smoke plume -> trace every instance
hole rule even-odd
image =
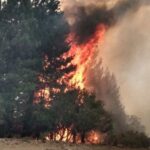
[[[75,0],[62,0],[62,6],[66,17],[71,27],[71,30],[74,34],[75,32],[76,40],[79,44],[80,43],[86,42],[92,35],[95,31],[97,25],[101,23],[109,27],[113,25],[129,11],[136,11],[139,7],[141,3],[141,0],[131,0],[133,1],[127,0],[87,0],[89,1],[81,0],[83,1]],[[146,1],[142,2],[146,4]]]
[[[71,32],[75,33],[75,37],[77,43],[83,43],[88,41],[95,31],[98,24],[103,24],[108,28],[106,35],[103,45],[100,46],[98,50],[98,54],[95,59],[99,61],[103,58],[103,65],[107,67],[116,77],[118,83],[120,87],[120,93],[122,102],[125,107],[126,112],[132,115],[136,115],[141,118],[142,122],[147,128],[148,133],[150,133],[150,128],[149,130],[150,121],[147,114],[150,114],[149,103],[149,93],[148,93],[150,78],[149,80],[150,70],[149,64],[150,62],[150,55],[148,50],[150,47],[149,41],[150,39],[150,30],[149,28],[150,24],[150,20],[148,20],[150,12],[149,6],[150,2],[149,0],[81,0],[62,0],[62,8],[64,12],[69,24],[70,24]],[[120,103],[118,103],[118,97],[113,97],[113,99],[117,99],[117,101],[114,100],[111,104],[108,102],[106,107],[112,112],[114,112],[114,116],[120,119],[120,124],[124,119],[125,115],[122,109],[118,110]],[[93,84],[97,90],[98,96],[99,98],[99,88],[103,88],[97,85],[98,81],[96,73],[95,74],[95,80]],[[95,69],[98,70],[98,64]],[[103,84],[107,85],[107,83],[101,83]],[[113,88],[113,85],[109,88]]]
[[[132,14],[128,14],[119,22],[112,28],[107,32],[104,44],[101,48],[101,52],[99,53],[99,57],[103,57],[103,64],[109,68],[115,75],[117,79],[118,83],[120,87],[120,92],[122,103],[124,104],[126,112],[129,114],[138,116],[141,120],[141,121],[146,127],[147,132],[150,136],[150,121],[149,117],[150,111],[150,96],[149,92],[150,84],[150,56],[150,27],[150,6],[142,6],[137,12]]]

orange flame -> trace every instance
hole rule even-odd
[[[85,43],[79,44],[76,43],[74,37],[75,39],[74,34],[70,34],[67,39],[67,41],[70,45],[70,50],[62,56],[65,58],[72,57],[73,57],[71,64],[75,65],[76,66],[76,70],[73,73],[73,77],[70,79],[69,84],[72,85],[76,85],[74,86],[81,88],[79,89],[83,89],[85,88],[85,84],[87,79],[86,76],[88,68],[91,66],[91,63],[95,53],[95,51],[99,43],[103,41],[104,34],[106,30],[106,27],[103,25],[101,24],[97,26],[96,31],[92,37]]]
[[[106,134],[103,134],[97,131],[92,130],[92,131],[89,132],[87,136],[86,143],[89,143],[92,144],[90,143],[94,144],[98,144],[103,143],[106,136]]]

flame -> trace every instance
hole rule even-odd
[[[50,132],[45,138],[46,138],[46,140],[50,141],[48,140],[58,141],[69,142],[73,142],[73,136],[71,132],[71,128],[61,128],[56,132],[51,134],[53,135],[52,137]]]
[[[70,80],[69,81],[68,86],[72,85],[76,85],[74,86],[81,89],[84,89],[87,81],[87,74],[88,70],[92,65],[93,61],[92,61],[96,52],[96,50],[99,44],[103,42],[105,31],[106,33],[106,26],[102,24],[101,24],[97,26],[95,33],[91,36],[87,42],[80,44],[79,45],[76,41],[75,43],[75,37],[73,33],[69,34],[69,35],[66,41],[68,42],[70,46],[70,50],[67,53],[63,54],[63,58],[65,59],[69,57],[71,57],[73,58],[69,64],[66,65],[68,66],[71,64],[75,66],[76,66],[76,70],[70,73],[72,76]],[[86,139],[86,143],[90,143],[95,144],[101,143],[103,139],[103,135],[101,133],[94,131],[90,131],[87,136]],[[79,134],[76,138],[76,143],[81,143],[81,140]],[[65,129],[64,134],[64,136],[69,134],[70,129]],[[68,141],[67,138],[63,138],[63,141]],[[69,76],[68,74],[61,79],[65,79],[65,77]],[[70,134],[71,140],[70,138],[70,142],[72,142],[72,137]],[[59,130],[62,131],[64,130]],[[59,137],[58,135],[57,137]]]
[[[86,138],[87,142],[87,143],[94,144],[98,144],[103,143],[104,139],[104,138],[106,135],[101,133],[97,131],[92,130],[92,131],[89,132],[87,136],[87,140]]]
[[[85,84],[87,80],[86,73],[87,75],[88,67],[89,69],[92,63],[92,60],[94,56],[96,49],[99,43],[100,43],[104,40],[103,39],[106,29],[106,28],[103,24],[99,24],[101,25],[98,25],[94,34],[86,43],[79,44],[75,42],[75,37],[73,33],[69,34],[68,39],[67,37],[67,42],[68,42],[70,46],[70,50],[62,56],[65,58],[72,57],[73,57],[71,64],[76,66],[76,70],[72,73],[73,75],[69,82],[70,85],[74,85],[79,88],[82,89],[86,88],[85,87]]]
[[[73,85],[77,88],[84,89],[87,81],[87,74],[88,70],[92,65],[92,61],[96,51],[98,45],[103,42],[103,38],[106,30],[106,26],[102,24],[101,24],[97,26],[97,27],[94,34],[85,42],[81,44],[78,44],[75,39],[74,33],[70,33],[67,38],[66,41],[70,46],[70,48],[68,52],[64,53],[61,57],[64,59],[66,59],[70,57],[73,58],[66,66],[63,66],[63,65],[58,69],[62,70],[72,65],[76,66],[76,69],[70,73],[68,74],[66,74],[61,78],[57,80],[57,83],[61,84],[64,82],[68,84],[68,87]],[[51,101],[50,94],[51,96],[50,92],[51,90],[55,93],[57,93],[61,90],[57,89],[54,89],[54,88],[50,90],[48,87],[46,87],[41,89],[35,94],[37,98],[43,97],[47,101]],[[44,56],[43,69],[46,70],[51,64],[51,62],[49,62],[48,57],[47,55]],[[41,75],[39,75],[39,81],[46,84],[46,79]],[[58,60],[61,58],[59,57],[56,59]],[[69,89],[65,89],[66,92]],[[69,77],[69,81],[67,80]]]
[[[73,135],[71,133],[71,129],[69,128],[64,128],[63,130],[63,128],[59,130],[58,131],[55,135],[55,141],[59,141],[68,142],[73,142]]]
[[[49,134],[44,138],[49,141],[51,141],[49,140],[58,141],[73,143],[74,142],[73,139],[73,135],[71,131],[71,128],[63,128],[59,129],[56,133],[53,133],[53,137],[51,140],[51,134]],[[90,130],[92,131],[88,132],[85,138],[85,143],[88,144],[98,144],[103,143],[105,138],[108,135],[99,132],[99,131]],[[80,144],[82,143],[81,140],[81,136],[78,132],[75,137],[75,142],[76,144]]]
[[[70,73],[69,74],[65,74],[62,78],[57,80],[58,84],[62,84],[69,77],[69,81],[67,81],[68,88],[73,85],[77,88],[84,89],[87,81],[87,74],[88,70],[92,65],[94,56],[98,45],[103,42],[103,38],[106,30],[106,26],[102,24],[98,25],[94,34],[90,37],[88,41],[81,44],[78,44],[75,39],[74,33],[69,34],[66,40],[69,44],[70,46],[70,50],[61,56],[64,60],[70,57],[73,59],[66,66],[62,66],[58,69],[62,70],[67,67],[71,65],[77,66],[76,67],[76,69]],[[57,141],[72,142],[73,142],[73,136],[71,132],[71,128],[62,128],[57,131],[54,135],[53,140]],[[47,87],[41,89],[37,92],[35,97],[39,98],[43,97],[46,101],[51,101],[51,91],[57,93],[61,90],[53,88],[51,89]],[[92,132],[89,132],[86,138],[87,143],[97,144],[101,142],[103,138],[101,133],[94,131],[90,131]],[[45,56],[43,65],[44,70],[48,69],[48,68],[51,64],[48,60],[48,56]],[[39,76],[39,81],[43,83],[46,83],[46,79],[41,76]],[[79,134],[76,138],[76,143],[81,143],[81,139]],[[47,140],[50,137],[46,137]],[[65,89],[66,91],[69,89]],[[61,58],[56,58],[59,59]]]

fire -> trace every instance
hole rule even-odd
[[[92,61],[94,57],[97,47],[102,41],[103,43],[103,38],[106,30],[106,26],[102,24],[101,24],[97,26],[95,33],[91,36],[87,42],[80,44],[79,45],[76,41],[75,43],[75,37],[73,33],[69,34],[69,35],[66,41],[68,42],[70,46],[70,50],[61,56],[64,60],[70,57],[73,59],[66,66],[62,66],[59,68],[60,70],[71,65],[77,66],[76,67],[76,69],[70,73],[65,75],[60,79],[57,82],[61,84],[64,81],[69,77],[71,76],[71,78],[67,83],[68,87],[73,85],[77,88],[84,89],[87,81],[87,73],[88,69],[92,66]],[[56,131],[58,132],[54,134],[53,139],[54,140],[56,141],[73,142],[73,136],[71,132],[71,128],[63,128]],[[38,98],[42,97],[43,98],[47,101],[51,101],[50,94],[52,90],[54,93],[58,93],[59,89],[50,88],[46,87],[41,89],[37,92],[35,97]],[[101,142],[102,138],[102,134],[99,134],[101,133],[94,131],[90,131],[92,132],[89,132],[86,138],[86,143],[90,143],[97,144]],[[48,56],[45,56],[43,69],[48,69],[48,68],[51,64],[48,60]],[[46,84],[46,80],[41,76],[39,76],[39,81]],[[80,143],[81,141],[80,136],[79,134],[76,138],[76,143]],[[49,136],[45,138],[49,139]],[[67,90],[69,89],[64,89]]]
[[[68,142],[73,142],[73,135],[71,133],[71,129],[67,128],[63,128],[65,129],[60,129],[55,135],[55,141],[59,141]]]
[[[65,58],[69,57],[73,57],[71,64],[75,65],[76,66],[76,70],[73,73],[73,75],[69,82],[70,85],[76,85],[74,86],[81,88],[79,89],[83,89],[85,88],[85,84],[87,80],[86,76],[87,72],[87,71],[91,65],[91,63],[95,53],[95,51],[99,43],[100,43],[104,40],[103,39],[106,29],[106,28],[103,24],[99,24],[101,25],[98,25],[94,34],[89,40],[85,43],[80,44],[76,43],[74,38],[75,38],[73,33],[68,36],[67,41],[70,45],[70,50],[62,56]]]
[[[61,66],[59,69],[61,70],[71,65],[71,64],[75,66],[76,66],[76,70],[75,70],[69,74],[64,75],[62,78],[57,80],[58,83],[62,84],[64,82],[64,80],[68,85],[68,87],[73,85],[78,88],[83,89],[85,88],[85,85],[87,81],[87,73],[88,69],[92,66],[92,60],[95,54],[96,49],[99,43],[103,42],[103,38],[106,30],[106,26],[102,24],[101,24],[97,26],[97,27],[94,34],[89,38],[89,40],[81,44],[79,44],[76,42],[75,41],[75,37],[73,33],[69,34],[69,35],[66,40],[69,44],[70,46],[70,50],[61,56],[64,60],[70,57],[74,58],[65,66]],[[59,89],[49,89],[48,87],[40,89],[38,92],[37,92],[35,97],[39,98],[42,97],[47,101],[51,101],[50,96],[50,92],[51,90],[56,93],[60,92],[59,91]],[[48,60],[48,58],[45,54],[44,59],[43,67],[45,71],[51,64]],[[46,79],[40,75],[39,77],[39,81],[43,83],[46,83]],[[69,77],[71,76],[71,80],[70,78],[69,81],[65,81],[65,80]],[[56,59],[60,59],[59,57]],[[66,91],[69,89],[65,89]]]
[[[87,72],[89,68],[90,68],[92,64],[92,60],[94,56],[98,45],[102,42],[103,42],[103,38],[107,27],[102,24],[101,24],[99,25],[98,25],[95,32],[87,42],[80,44],[76,43],[75,41],[75,37],[73,33],[69,34],[67,41],[68,42],[70,46],[70,50],[62,56],[65,59],[69,57],[72,57],[73,59],[71,61],[66,67],[70,65],[71,64],[75,66],[76,66],[76,70],[70,73],[70,75],[63,76],[61,80],[66,80],[64,79],[71,75],[73,75],[72,76],[68,83],[68,86],[73,85],[78,88],[83,89],[85,88],[85,85],[87,81]],[[70,134],[70,129],[64,128],[66,129],[60,129],[56,136],[55,140],[58,141],[73,142],[73,137],[71,133]],[[86,139],[86,143],[90,143],[95,144],[101,143],[103,139],[103,135],[101,133],[94,131],[90,131],[87,136]],[[79,134],[76,138],[76,143],[81,143],[81,140]],[[63,68],[64,68],[64,66],[60,67]]]
[[[53,135],[51,140],[51,134],[50,134],[44,138],[46,138],[46,140],[60,141],[64,142],[68,142],[72,143],[74,142],[73,138],[74,140],[74,138],[71,132],[71,128],[64,128],[60,129],[55,133]],[[101,133],[97,131],[91,130],[93,131],[88,132],[85,138],[85,143],[88,144],[99,144],[103,142],[104,138],[106,135]],[[81,144],[81,141],[80,134],[78,134],[75,136],[75,143],[77,144]]]
[[[87,143],[98,144],[99,144],[103,142],[104,136],[103,134],[97,131],[95,131],[93,130],[89,132],[87,136]]]

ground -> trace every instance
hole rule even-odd
[[[134,149],[126,148],[122,148],[110,147],[94,145],[80,145],[60,143],[52,142],[48,142],[44,143],[41,141],[25,139],[0,139],[0,150],[132,150]],[[141,150],[147,150],[145,149],[138,149]],[[135,150],[137,150],[136,148]]]

